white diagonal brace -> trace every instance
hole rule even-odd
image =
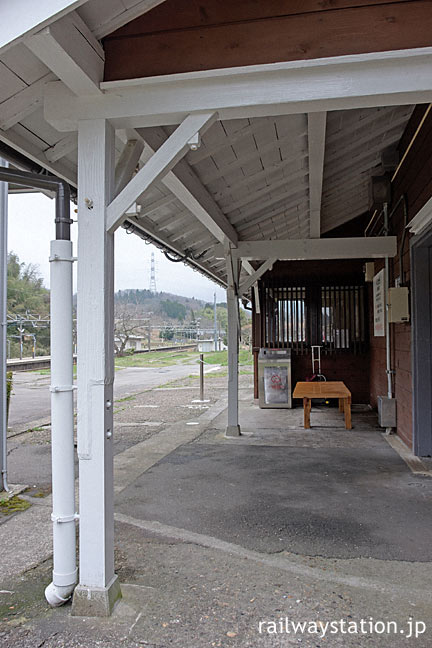
[[[102,95],[99,85],[103,79],[104,63],[104,51],[85,23],[75,11],[25,40],[25,45],[77,95]]]
[[[224,244],[230,243],[236,246],[238,239],[238,234],[227,218],[186,160],[181,160],[173,171],[167,174],[161,181],[165,186],[211,233],[217,240]],[[153,128],[149,129],[136,129],[150,149],[157,151],[166,139],[164,131],[160,128]]]
[[[153,183],[159,180],[169,172],[185,154],[189,147],[189,141],[197,132],[204,131],[216,120],[216,112],[206,112],[188,116],[164,143],[151,157],[142,168],[129,182],[110,204],[107,209],[107,230],[113,232],[125,219],[125,212]]]
[[[116,167],[115,174],[115,183],[114,196],[118,195],[132,178],[144,148],[144,144],[141,138],[137,140],[128,140],[125,145]]]
[[[270,270],[277,259],[272,257],[266,260],[244,283],[240,285],[239,292],[240,296],[246,294],[253,285],[269,270]]]
[[[283,239],[252,241],[239,241],[238,247],[231,250],[232,258],[254,260],[267,259],[271,256],[281,260],[316,260],[361,258],[359,259],[394,257],[397,252],[397,240],[395,236],[386,236],[382,237],[360,237],[317,239]],[[219,245],[219,249],[215,249],[215,256],[219,257],[225,254],[223,247]]]
[[[321,206],[324,164],[327,112],[308,113],[308,148],[309,170],[309,204],[310,238],[319,238],[321,233]]]
[[[253,287],[255,300],[255,311],[257,314],[261,314],[260,303],[258,284],[256,282]],[[254,267],[251,264],[248,260],[243,259],[242,264],[244,268],[249,275],[252,275],[255,271]]]

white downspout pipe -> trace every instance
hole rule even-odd
[[[390,331],[389,310],[389,257],[386,255],[385,260],[384,274],[385,292],[385,326],[386,348],[386,365],[387,387],[387,397],[392,400],[393,396],[392,381],[391,354],[391,344]],[[384,217],[384,234],[388,237],[389,229],[388,203],[384,203],[383,207]],[[392,428],[386,428],[386,434],[390,434],[392,432]]]
[[[54,607],[64,604],[71,596],[77,582],[75,514],[74,429],[73,366],[72,297],[73,293],[72,276],[73,259],[72,254],[72,243],[68,240],[55,240],[51,242],[50,269],[51,309],[51,404],[53,511],[52,515],[53,527],[53,582],[45,589],[45,596],[49,604]]]
[[[0,283],[0,329],[1,333],[0,348],[0,398],[1,408],[0,459],[1,474],[0,481],[0,489],[9,492],[10,490],[7,477],[7,241],[8,219],[8,182],[0,182]],[[0,165],[4,167],[8,167],[8,163],[4,160],[0,158]]]

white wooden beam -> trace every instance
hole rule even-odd
[[[188,150],[190,141],[196,134],[209,128],[216,118],[216,113],[207,112],[188,116],[184,121],[152,156],[140,170],[114,199],[108,207],[107,214],[107,228],[112,233],[125,219],[125,212],[152,184],[160,179],[170,171]]]
[[[240,285],[239,290],[239,294],[242,295],[246,294],[249,290],[266,272],[272,268],[277,259],[275,258],[269,258],[256,270],[249,277],[244,283]]]
[[[228,349],[228,394],[227,421],[226,436],[231,437],[236,437],[241,435],[239,423],[239,392],[238,363],[239,345],[240,325],[238,295],[239,273],[239,260],[233,258],[231,252],[231,246],[227,246],[227,253],[226,257],[228,281],[227,292],[228,329],[227,333]]]
[[[188,113],[217,110],[221,119],[227,119],[325,111],[343,109],[431,102],[432,98],[432,48],[422,48],[289,62],[170,75],[140,79],[102,83],[103,95],[95,98],[76,97],[54,85],[47,89],[45,112],[47,120],[59,130],[75,130],[79,120],[100,116],[107,118],[118,128],[179,124]]]
[[[137,140],[128,140],[125,145],[116,167],[115,174],[115,185],[114,194],[115,196],[119,194],[131,179],[135,171],[144,148],[143,140],[139,139]]]
[[[60,140],[53,146],[45,150],[45,155],[49,162],[55,162],[63,157],[67,155],[71,152],[77,149],[78,143],[77,134],[74,132],[67,135]]]
[[[308,113],[308,149],[309,171],[309,208],[310,234],[311,238],[319,238],[321,231],[321,208],[324,162],[327,112]]]
[[[82,95],[89,96],[102,95],[99,85],[103,78],[104,64],[104,50],[77,13],[73,12],[25,40],[25,44],[44,64],[54,72],[75,95]]]
[[[179,162],[175,168],[162,179],[163,184],[211,233],[220,243],[231,243],[236,246],[238,239],[237,232],[189,165],[184,159]],[[157,150],[166,140],[166,136],[163,130],[158,128],[139,130],[137,131],[151,150]]]
[[[34,32],[39,30],[82,5],[89,0],[45,0],[38,2],[34,0],[19,0],[19,2],[9,2],[5,1],[0,3],[0,50],[3,51],[10,47],[19,39],[25,35],[29,35]]]
[[[0,104],[0,129],[7,130],[23,119],[37,110],[37,108],[43,104],[43,91],[46,83],[55,80],[55,74],[49,73],[31,85],[20,91],[5,101]]]
[[[108,616],[116,600],[121,594],[114,568],[113,465],[113,400],[114,364],[113,342],[114,338],[114,236],[106,233],[106,206],[113,192],[114,176],[114,129],[105,119],[80,123],[79,144],[78,218],[80,223],[78,246],[78,300],[77,304],[78,340],[78,446],[80,489],[80,539],[79,584],[74,592],[73,613],[82,616],[94,615]],[[93,208],[89,210],[88,197],[93,199]]]
[[[238,246],[231,251],[233,258],[252,260],[261,260],[271,258],[282,260],[313,260],[363,258],[372,258],[395,257],[397,250],[397,242],[394,236],[386,237],[361,237],[317,239],[279,239],[263,241],[239,241]],[[216,255],[220,257],[224,256],[222,246],[218,246]]]

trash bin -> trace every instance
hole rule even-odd
[[[292,408],[291,354],[291,349],[277,349],[261,348],[258,357],[259,404],[259,408]]]

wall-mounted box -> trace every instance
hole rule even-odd
[[[409,289],[406,287],[394,287],[389,289],[389,322],[396,323],[405,322],[409,322],[410,318],[409,311]]]
[[[396,427],[396,399],[383,396],[378,396],[378,416],[379,426],[387,428],[392,428]]]
[[[365,267],[365,281],[368,282],[372,282],[375,274],[375,266],[374,262],[366,262]]]

